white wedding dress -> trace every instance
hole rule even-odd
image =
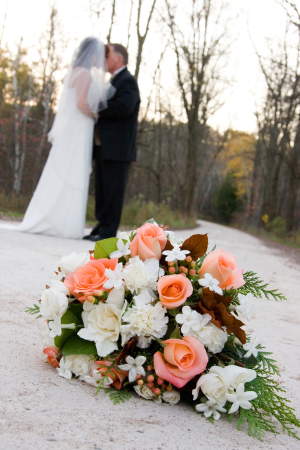
[[[51,150],[38,184],[29,205],[22,222],[19,226],[4,225],[0,228],[11,229],[32,233],[37,233],[68,238],[79,239],[83,237],[84,230],[90,173],[92,169],[92,156],[94,120],[80,112],[77,107],[76,92],[75,87],[70,87],[67,94],[68,102],[68,114],[64,115],[63,125],[56,129]],[[100,98],[100,86],[92,80],[88,88],[87,101],[92,110],[96,111]],[[80,71],[78,71],[73,78],[77,76]]]

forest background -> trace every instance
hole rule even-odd
[[[127,47],[130,55],[129,69],[138,79],[142,97],[138,134],[138,160],[131,168],[121,225],[138,225],[151,216],[174,227],[192,226],[198,216],[247,229],[259,231],[300,247],[300,8],[297,0],[269,0],[271,21],[273,8],[280,11],[282,26],[271,39],[259,20],[260,38],[255,40],[248,25],[247,11],[238,8],[236,0],[90,0],[82,3],[82,15],[90,24],[91,34],[98,35],[107,42],[120,42]],[[66,32],[60,13],[60,1],[44,4],[48,15],[47,26],[36,38],[35,44],[27,47],[22,35],[18,41],[7,39],[10,9],[6,6],[0,19],[0,215],[19,217],[24,213],[41,174],[50,149],[47,136],[54,118],[60,91],[68,62],[80,40],[78,32]],[[234,117],[244,114],[245,104],[231,114],[232,98],[238,105],[239,78],[235,70],[235,51],[241,25],[247,29],[248,40],[257,61],[257,71],[250,74],[253,84],[253,103],[250,124],[239,129],[234,125],[242,123]],[[93,179],[92,175],[87,220],[93,221]]]

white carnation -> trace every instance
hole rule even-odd
[[[201,342],[208,350],[210,352],[215,354],[221,352],[228,338],[227,332],[217,327],[211,322],[192,335]]]
[[[159,302],[154,306],[149,304],[139,307],[134,306],[128,309],[122,318],[123,322],[127,322],[127,324],[121,326],[122,340],[122,347],[132,336],[136,335],[140,338],[145,338],[143,339],[138,339],[138,346],[145,348],[149,346],[151,340],[151,336],[158,338],[163,337],[167,330],[168,317],[165,315],[167,311]]]
[[[92,366],[94,362],[94,359],[89,355],[81,354],[83,355],[69,355],[63,359],[65,363],[64,365],[65,369],[70,371],[75,374],[75,376],[83,377],[89,374],[91,370]]]
[[[159,262],[157,259],[153,258],[143,261],[137,256],[130,259],[126,266],[125,265],[127,273],[124,278],[127,288],[131,293],[135,294],[139,294],[143,289],[148,288],[156,290],[157,285],[157,281],[160,273]]]
[[[84,266],[90,259],[90,255],[88,253],[84,252],[80,253],[72,252],[71,254],[62,258],[59,264],[59,266],[63,272],[65,276],[75,271],[80,267]]]

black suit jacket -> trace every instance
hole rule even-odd
[[[101,147],[96,151],[100,152],[100,159],[105,160],[126,161],[128,162],[136,160],[137,121],[140,102],[140,98],[138,86],[135,77],[131,75],[129,71],[125,68],[112,79],[112,84],[116,89],[114,96],[108,100],[106,109],[99,112],[100,116],[97,123],[101,145]]]

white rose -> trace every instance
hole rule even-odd
[[[167,391],[162,394],[162,398],[163,400],[171,405],[173,405],[177,404],[180,400],[180,394],[178,391],[174,390],[170,391]]]
[[[217,327],[212,323],[208,323],[208,324],[193,334],[208,350],[210,352],[214,354],[221,352],[228,338],[227,332]]]
[[[83,307],[82,318],[85,326],[77,333],[81,338],[95,342],[98,354],[98,355],[104,357],[118,349],[117,342],[120,332],[120,325],[122,310],[113,304],[101,303],[97,305],[93,305],[86,300]],[[126,308],[126,302],[124,306]]]
[[[89,260],[90,262],[90,256],[89,254],[84,252],[80,253],[72,252],[70,255],[62,257],[61,262],[60,260],[59,266],[63,272],[66,276],[71,273],[78,269],[78,268],[84,266]]]
[[[51,288],[44,291],[41,297],[40,312],[43,317],[48,320],[52,320],[56,317],[60,317],[64,314],[68,307],[68,299],[66,295]]]
[[[92,366],[94,362],[94,359],[90,356],[92,355],[87,355],[81,354],[83,355],[68,355],[68,356],[64,358],[65,364],[65,368],[69,370],[75,374],[75,376],[78,376],[83,377],[89,374],[91,371]]]
[[[44,350],[44,348],[52,347],[56,347],[55,346],[54,338],[49,335],[50,331],[50,330],[47,323],[45,322],[44,321],[44,326],[42,330],[39,335],[42,343],[42,350]]]
[[[134,388],[137,394],[142,397],[148,400],[153,400],[157,403],[162,403],[161,396],[156,396],[152,391],[147,385],[143,384],[144,385],[135,385]]]
[[[61,281],[59,280],[54,280],[50,283],[50,287],[54,290],[58,292],[60,292],[66,295],[66,296],[70,295],[70,292],[66,285]]]
[[[251,369],[244,368],[234,365],[229,365],[231,366],[226,366],[224,369],[228,375],[230,379],[230,389],[236,389],[237,387],[240,383],[244,384],[251,381],[256,378],[257,375],[255,370]]]
[[[199,390],[201,389],[203,393],[209,400],[213,400],[221,406],[223,406],[226,402],[226,398],[225,394],[227,393],[230,386],[231,381],[230,374],[226,372],[224,368],[214,366],[210,369],[209,373],[201,376],[198,381],[195,389],[192,391],[194,400],[196,400],[199,394]]]

